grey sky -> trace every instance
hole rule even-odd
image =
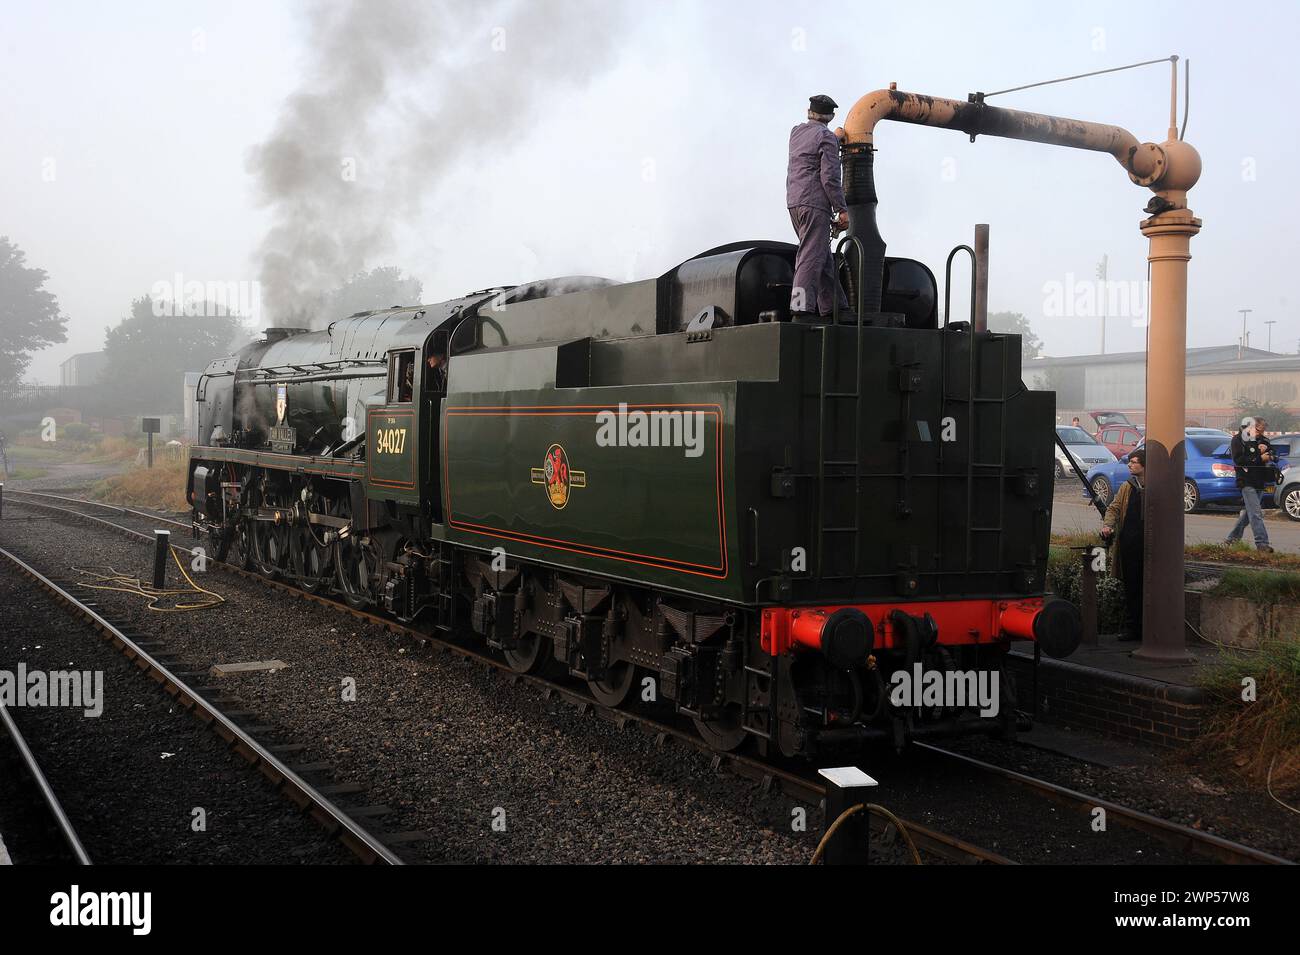
[[[504,50],[476,11],[429,34],[430,63],[451,58],[509,88],[542,88],[516,129],[487,136],[506,103],[474,115],[443,109],[435,137],[466,144],[417,196],[406,195],[386,213],[391,249],[366,265],[397,264],[424,282],[427,302],[487,286],[575,272],[633,279],[652,275],[709,246],[746,238],[792,238],[783,198],[786,138],[812,93],[827,92],[841,104],[837,126],[856,97],[896,80],[900,89],[954,97],[1177,53],[1193,60],[1189,140],[1206,165],[1189,203],[1205,224],[1192,246],[1189,343],[1232,343],[1241,329],[1237,308],[1251,307],[1252,345],[1263,346],[1272,319],[1274,349],[1296,352],[1300,329],[1291,241],[1300,204],[1284,183],[1299,167],[1300,127],[1287,111],[1300,89],[1290,60],[1300,16],[1295,2],[1251,4],[881,4],[859,3],[636,3],[610,25],[593,78],[575,86],[521,68],[528,44],[557,44],[584,58],[592,41],[529,26],[504,33]],[[304,7],[251,3],[9,4],[0,56],[0,227],[43,269],[69,320],[69,343],[37,354],[30,373],[54,381],[60,359],[102,345],[103,330],[158,281],[255,282],[260,272],[255,256],[271,221],[248,170],[249,152],[272,132],[284,102],[315,66]],[[1026,312],[1053,355],[1097,350],[1098,319],[1044,315],[1047,282],[1091,281],[1096,263],[1107,252],[1112,282],[1145,278],[1145,243],[1136,229],[1148,196],[1107,156],[884,123],[877,132],[881,228],[892,254],[920,258],[942,278],[944,256],[982,220],[993,226],[990,309]],[[1164,140],[1168,110],[1168,68],[1157,67],[1003,96],[995,104],[1123,125],[1143,140]],[[412,108],[462,84],[434,66],[410,75],[370,137],[347,145],[363,177],[387,151],[402,148]],[[1143,348],[1145,330],[1120,317],[1108,325],[1108,351]]]

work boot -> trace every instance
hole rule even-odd
[[[1267,544],[1263,544],[1261,545],[1257,545],[1256,548],[1258,552],[1269,553],[1274,553],[1274,548]]]

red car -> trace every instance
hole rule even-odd
[[[1096,439],[1115,455],[1119,457],[1129,452],[1140,443],[1144,435],[1143,429],[1132,425],[1113,425],[1102,429],[1095,434]]]
[[[1123,412],[1103,411],[1088,412],[1098,424],[1098,430],[1094,435],[1095,439],[1113,453],[1117,458],[1129,452],[1140,443],[1144,436],[1144,427],[1133,424]]]

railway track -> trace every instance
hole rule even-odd
[[[402,865],[400,859],[376,836],[365,829],[314,787],[291,769],[116,626],[91,607],[12,553],[0,547],[0,558],[8,562],[71,612],[91,626],[157,684],[184,709],[190,712],[247,762],[262,773],[277,791],[333,835],[364,863]]]
[[[92,862],[62,804],[23,735],[5,706],[0,703],[0,723],[12,742],[29,780],[39,795],[39,801],[75,864],[91,866]]]
[[[1097,797],[927,743],[913,742],[914,747],[1036,793],[1058,804],[1085,815],[1090,814],[1097,808],[1104,809],[1108,822],[1113,821],[1124,827],[1143,834],[1173,849],[1226,864],[1295,865],[1290,861],[1263,851]]]
[[[156,523],[161,522],[187,531],[192,529],[190,524],[163,517],[155,513],[139,509],[45,492],[9,489],[5,492],[9,495],[17,495],[52,502],[57,501],[67,504],[100,509],[113,512],[118,514],[135,516]]]
[[[459,642],[438,637],[365,609],[356,609],[330,597],[308,593],[290,584],[232,565],[212,561],[222,571],[331,608],[436,649],[452,653],[499,673],[511,684],[532,686],[547,698],[557,696],[584,711],[591,711],[621,727],[634,726],[654,736],[661,745],[671,740],[711,755],[715,771],[725,771],[756,782],[766,790],[775,787],[792,798],[812,805],[823,802],[826,790],[812,766],[798,771],[742,754],[716,752],[692,732],[632,711],[605,707],[582,688],[540,675],[521,674],[488,654]],[[913,743],[922,750],[1015,785],[1038,796],[1086,814],[1100,806],[1123,827],[1138,832],[1170,848],[1218,862],[1233,864],[1292,864],[1288,860],[1121,805],[928,744]],[[18,501],[105,527],[137,541],[153,544],[153,536],[73,508],[77,506],[109,510],[186,529],[189,525],[142,511],[49,494],[23,491],[11,493],[37,501]],[[919,848],[937,858],[962,864],[1016,864],[1005,856],[909,820],[903,821]],[[871,823],[877,831],[888,828],[874,815]]]

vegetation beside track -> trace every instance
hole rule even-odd
[[[1239,542],[1233,545],[1213,544],[1190,544],[1185,547],[1185,555],[1188,560],[1242,565],[1247,567],[1266,568],[1300,573],[1300,555],[1277,552],[1261,553],[1248,544]],[[1052,534],[1050,541],[1053,557],[1059,552],[1068,554],[1070,548],[1098,545],[1102,543],[1099,534],[1090,531],[1065,534]]]
[[[1230,760],[1234,769],[1268,790],[1273,797],[1300,813],[1300,641],[1283,639],[1264,641],[1257,650],[1225,650],[1216,661],[1200,669],[1197,680],[1212,702],[1203,733],[1195,745],[1203,752]],[[1253,679],[1253,700],[1246,683]]]
[[[95,500],[127,506],[177,512],[189,510],[185,497],[186,461],[180,457],[169,460],[155,460],[155,468],[135,467],[100,481],[91,488],[90,495]]]
[[[1268,604],[1282,602],[1300,602],[1300,574],[1282,571],[1229,568],[1209,593],[1216,596],[1237,597],[1246,599],[1258,604]]]

